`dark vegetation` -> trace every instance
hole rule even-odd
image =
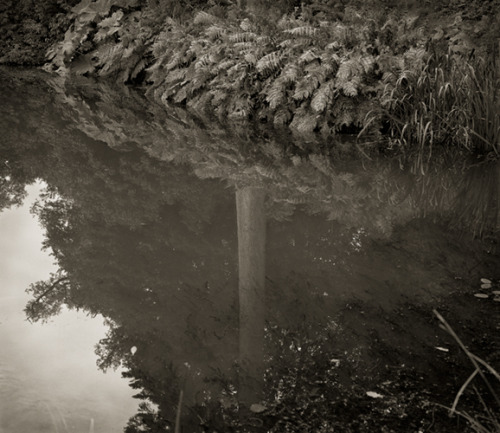
[[[188,359],[210,379],[200,387],[208,392],[200,401],[187,394],[182,424],[193,431],[387,432],[418,431],[497,431],[496,402],[484,385],[465,387],[458,409],[473,416],[451,419],[435,402],[451,407],[455,393],[471,373],[458,349],[438,350],[444,344],[428,305],[438,308],[475,353],[497,367],[499,348],[495,336],[495,298],[477,299],[471,316],[471,287],[478,283],[478,269],[494,271],[495,240],[469,241],[466,251],[476,255],[477,264],[464,254],[462,242],[452,247],[456,254],[447,257],[451,241],[425,227],[435,214],[459,215],[444,222],[483,235],[498,229],[498,167],[490,162],[499,158],[499,10],[497,1],[443,1],[424,6],[420,2],[366,1],[247,1],[245,5],[230,1],[110,0],[78,1],[2,2],[2,64],[42,65],[76,81],[79,75],[144,88],[150,102],[115,108],[97,91],[86,99],[76,87],[54,88],[52,94],[68,105],[54,116],[76,121],[75,132],[56,126],[43,131],[45,138],[11,137],[0,144],[9,155],[1,167],[1,207],[21,202],[25,184],[42,177],[52,186],[36,208],[62,270],[50,280],[29,287],[34,298],[26,310],[32,320],[46,320],[64,305],[109,317],[110,333],[97,349],[102,369],[122,363],[144,403],[125,431],[132,433],[173,428],[180,389],[197,389],[180,361]],[[337,245],[346,274],[335,274],[333,280],[343,282],[346,295],[381,275],[366,275],[366,269],[397,273],[398,287],[388,287],[383,305],[374,305],[369,293],[332,315],[319,280],[312,282],[306,267],[287,278],[271,278],[273,318],[267,331],[269,362],[265,400],[243,419],[236,409],[228,359],[214,360],[208,370],[201,361],[219,350],[234,333],[234,311],[226,288],[234,272],[229,252],[235,240],[225,244],[228,250],[212,248],[226,236],[216,231],[206,244],[198,239],[214,217],[213,201],[224,200],[215,180],[211,188],[183,171],[186,163],[195,164],[197,177],[220,179],[232,186],[260,183],[268,187],[271,217],[282,222],[298,209],[393,237],[371,241],[364,265],[357,269],[351,257],[360,255],[345,238]],[[365,158],[381,152],[412,173],[409,178],[395,176],[394,164],[380,165],[358,177],[337,162],[332,137],[353,134],[358,138],[345,143]],[[280,255],[290,263],[308,263],[319,254],[324,237],[308,232],[311,223],[305,218],[289,240],[302,247]],[[290,144],[271,135],[221,134],[216,119],[248,128],[248,122],[289,128]],[[214,304],[227,307],[218,322],[190,307],[219,294]],[[183,303],[169,296],[179,281],[186,281]],[[108,158],[100,140],[125,153],[118,159]],[[438,293],[430,299],[404,298],[411,290]],[[47,128],[51,120],[33,115],[28,126]],[[169,115],[153,121],[157,103],[168,108]],[[422,249],[421,238],[426,229],[434,242]],[[305,288],[311,293],[306,304],[296,301]],[[330,276],[327,263],[315,263],[313,267]],[[417,208],[426,223],[410,222]],[[214,261],[227,259],[227,274]],[[16,107],[2,122],[15,121]],[[144,307],[163,316],[144,316]],[[393,254],[380,253],[381,246],[393,248]],[[173,165],[152,161],[146,153]],[[137,355],[129,353],[132,345],[138,345]],[[164,272],[173,264],[175,276]],[[369,219],[359,209],[370,209]],[[70,150],[61,143],[75,143]],[[215,330],[207,340],[206,329]]]
[[[479,291],[479,277],[496,275],[495,240],[470,239],[471,220],[478,219],[477,231],[491,232],[496,227],[497,209],[491,200],[496,180],[496,166],[481,164],[467,171],[434,168],[426,173],[399,170],[391,160],[380,161],[362,171],[310,151],[306,146],[285,146],[274,137],[252,146],[252,137],[222,134],[215,122],[212,131],[194,128],[199,118],[182,115],[183,110],[164,112],[133,92],[124,96],[122,88],[60,80],[18,71],[17,76],[3,75],[2,100],[2,175],[10,202],[20,202],[24,185],[39,177],[52,186],[34,209],[47,231],[47,244],[60,264],[60,270],[51,280],[34,283],[29,289],[34,298],[25,311],[31,320],[47,320],[64,305],[108,317],[111,332],[98,346],[99,366],[104,369],[123,364],[142,403],[127,427],[127,432],[158,431],[167,426],[173,429],[180,389],[185,391],[181,423],[187,431],[325,431],[368,432],[383,428],[397,432],[410,428],[441,432],[469,431],[466,421],[448,417],[447,411],[435,403],[451,407],[454,395],[472,371],[452,344],[446,344],[428,306],[437,307],[473,351],[493,365],[499,366],[495,324],[491,319],[498,305],[491,296],[487,299],[474,298],[472,292]],[[268,365],[265,401],[241,418],[233,392],[236,317],[232,291],[235,269],[234,209],[230,190],[223,185],[263,184],[268,188],[271,256],[277,258],[268,266],[270,319],[267,334]],[[457,409],[480,417],[484,411],[470,387],[461,398]],[[469,231],[465,240],[439,226],[451,224]],[[475,382],[488,405],[496,409],[487,391]],[[312,215],[319,213],[331,221],[318,222]],[[430,221],[441,213],[443,217],[435,227]],[[409,222],[417,215],[428,215],[425,220]],[[459,221],[446,218],[461,210]],[[197,176],[187,175],[192,163]],[[22,105],[23,122],[16,120]],[[497,289],[497,280],[484,294]],[[435,349],[446,345],[448,353]],[[392,274],[392,284],[384,282]]]
[[[444,149],[460,149],[492,159],[498,158],[499,121],[498,116],[498,84],[499,2],[494,0],[464,4],[452,0],[420,5],[415,2],[315,0],[303,2],[250,0],[246,2],[219,1],[121,0],[84,0],[73,7],[65,1],[39,2],[32,12],[25,0],[4,12],[4,22],[13,27],[6,34],[4,62],[21,63],[16,52],[38,44],[32,64],[40,63],[40,52],[46,49],[46,68],[60,73],[101,77],[144,87],[155,100],[165,104],[179,104],[195,111],[213,113],[223,120],[260,122],[277,127],[284,125],[301,134],[313,134],[327,139],[339,133],[356,133],[366,149],[393,149],[411,154],[419,169],[425,172],[427,162]],[[32,41],[38,31],[28,31],[33,23],[51,33],[43,36],[45,45]]]

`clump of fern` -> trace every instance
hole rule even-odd
[[[376,131],[380,120],[380,97],[383,93],[385,78],[401,61],[422,47],[426,39],[419,16],[373,13],[368,21],[353,7],[331,9],[318,0],[307,4],[273,23],[239,10],[236,6],[214,7],[194,12],[191,18],[176,19],[163,16],[160,21],[152,19],[152,8],[135,6],[121,0],[91,2],[84,0],[73,9],[73,25],[66,31],[65,39],[49,51],[50,68],[72,73],[114,78],[124,82],[142,82],[148,85],[150,94],[164,104],[181,104],[197,110],[210,110],[223,119],[257,120],[278,125],[286,125],[302,133],[319,132],[326,136],[339,132]]]
[[[163,102],[184,103],[197,109],[209,108],[224,118],[257,120],[288,126],[301,132],[321,131],[325,136],[350,127],[361,129],[366,125],[367,113],[377,111],[379,103],[377,96],[382,92],[384,68],[391,67],[397,54],[384,56],[385,63],[379,61],[381,51],[394,51],[395,46],[389,34],[409,33],[409,24],[397,25],[397,20],[364,21],[353,11],[346,11],[342,21],[319,20],[306,8],[299,14],[282,16],[274,28],[264,27],[246,17],[221,18],[206,12],[199,12],[194,16],[192,28],[177,39],[177,32],[172,31],[159,35],[153,44],[154,63],[149,70],[156,87],[155,94]],[[165,61],[159,56],[164,46]]]
[[[50,48],[47,53],[48,62],[45,68],[50,71],[54,70],[62,74],[93,75],[101,77],[113,77],[116,81],[125,82],[135,79],[144,69],[146,64],[145,51],[147,40],[152,36],[149,28],[142,25],[141,21],[143,17],[136,2],[127,2],[118,0],[110,1],[99,0],[95,2],[84,0],[72,8],[69,18],[72,23],[65,33],[64,39]]]

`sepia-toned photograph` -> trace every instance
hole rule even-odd
[[[0,0],[0,433],[500,433],[500,0]]]

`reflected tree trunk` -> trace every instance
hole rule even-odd
[[[262,188],[246,187],[236,191],[238,238],[239,282],[239,356],[242,373],[240,377],[240,400],[245,406],[259,401],[262,390],[263,374],[263,352],[265,317],[265,258],[266,224],[264,205],[265,192]]]
[[[497,233],[500,232],[500,162],[497,163],[496,172],[496,189],[497,187],[496,196],[496,207],[497,211],[496,226]],[[500,43],[499,41],[499,45],[500,47]]]

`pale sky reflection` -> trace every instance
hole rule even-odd
[[[0,213],[0,432],[71,432],[90,431],[106,433],[122,432],[128,418],[135,413],[138,402],[130,397],[135,394],[118,372],[111,371],[105,374],[97,369],[94,346],[105,334],[106,330],[101,317],[91,318],[82,313],[66,310],[48,324],[31,324],[26,321],[23,309],[28,299],[25,289],[30,283],[45,279],[55,270],[51,256],[41,250],[43,231],[29,211],[31,205],[36,198],[41,186],[35,185],[28,188],[29,195],[22,207],[9,209]]]

